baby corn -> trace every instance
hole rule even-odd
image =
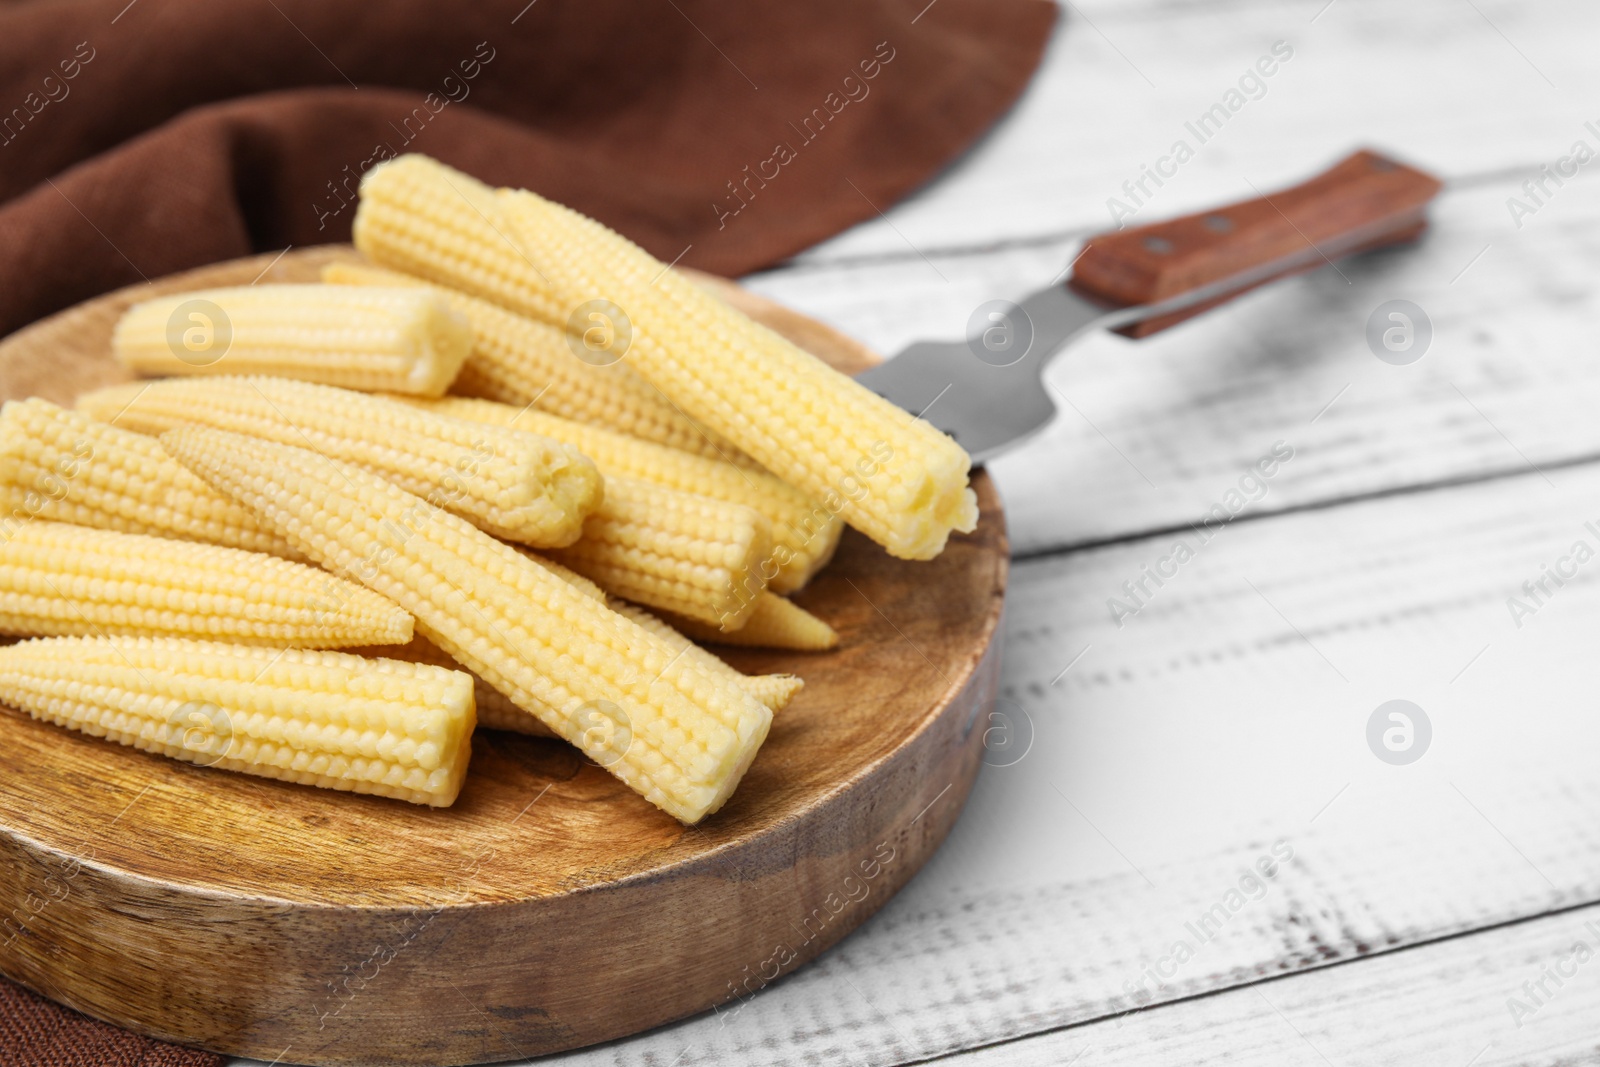
[[[771,590],[781,594],[799,590],[832,556],[844,526],[835,515],[771,473],[694,455],[539,411],[479,399],[448,397],[442,399],[409,401],[438,413],[488,424],[525,430],[569,444],[593,460],[606,478],[634,478],[751,507],[768,518],[773,533],[773,550],[761,567]]]
[[[968,486],[969,457],[953,440],[874,394],[687,281],[630,242],[595,222],[525,191],[495,190],[424,157],[409,154],[370,170],[362,182],[362,205],[383,245],[409,249],[411,274],[429,269],[467,292],[518,310],[557,309],[601,297],[625,313],[631,324],[625,359],[687,415],[728,439],[766,468],[810,495],[900,558],[929,559],[940,553],[951,530],[973,530],[978,516],[975,493]]]
[[[701,648],[664,621],[637,606],[612,598],[607,601],[612,609],[659,637],[678,654],[710,671],[723,674],[736,682],[775,712],[782,710],[805,685],[796,675],[782,674],[751,676],[744,675],[707,650]]]
[[[406,645],[394,648],[380,647],[352,649],[357,654],[394,658],[412,662],[429,664],[467,672],[473,678],[478,723],[486,727],[546,737],[556,736],[543,722],[519,708],[507,697],[425,637],[418,634]],[[606,603],[605,593],[598,586],[567,568],[530,552],[523,552],[525,557],[573,586],[576,591],[600,603]]]
[[[194,763],[325,788],[379,795],[438,808],[455,801],[468,763],[475,720],[471,679],[461,671],[327,651],[283,650],[169,638],[115,637],[60,637],[29,640],[0,649],[0,700],[45,721],[146,751]]]
[[[517,707],[505,694],[501,693],[425,637],[418,635],[404,646],[352,649],[356,654],[386,657],[465,672],[472,678],[478,726],[546,737],[556,736],[543,722]]]
[[[669,621],[692,639],[730,645],[809,651],[820,651],[835,648],[839,642],[839,635],[830,625],[787,599],[766,593],[758,598],[745,624],[735,632],[720,631],[696,619],[677,617]]]
[[[472,330],[439,296],[412,288],[359,288],[310,284],[249,286],[170,294],[137,304],[124,314],[113,334],[113,350],[120,361],[134,371],[151,375],[271,374],[364,390],[440,396],[456,376],[472,347]]]
[[[549,277],[557,292],[601,291],[627,309],[635,324],[629,362],[689,415],[727,437],[764,467],[807,492],[901,559],[929,559],[940,554],[951,531],[972,531],[978,518],[976,496],[968,486],[969,456],[952,440],[676,275],[635,245],[588,219],[529,192],[502,192],[503,218]]]
[[[451,388],[452,393],[507,403],[522,409],[536,403],[541,410],[700,455],[732,458],[738,450],[686,417],[623,361],[601,366],[577,358],[564,327],[528,318],[467,294],[405,274],[365,264],[333,263],[323,268],[323,281],[340,285],[424,286],[441,296],[472,325],[474,337],[473,350]]]
[[[329,570],[352,577],[412,612],[418,631],[650,801],[688,824],[720,808],[736,786],[768,733],[772,712],[738,686],[677,657],[656,637],[577,590],[512,547],[363,469],[301,449],[205,428],[185,427],[162,435],[163,446],[202,477],[255,510],[269,526]]]
[[[403,609],[365,588],[312,567],[259,553],[43,521],[26,524],[0,543],[0,633],[25,636],[108,635],[190,637],[271,646],[329,648],[357,645],[403,644],[412,638],[412,618]]]
[[[502,223],[494,189],[423,156],[412,155],[372,169],[363,181],[352,233],[355,246],[371,263],[475,296],[533,320],[565,330],[573,306],[542,283],[539,274]],[[375,176],[403,161],[407,168],[375,183]]]
[[[283,540],[262,528],[248,509],[216,491],[169,456],[153,438],[101,422],[37,398],[8,401],[0,409],[0,542],[33,519],[54,520],[119,531],[193,540],[296,558],[300,555]]]
[[[743,675],[709,652],[691,644],[683,654],[685,659],[733,681],[776,713],[784,708],[803,687],[803,681],[796,676],[780,674],[753,676]],[[543,722],[520,709],[507,697],[473,674],[478,724],[483,727],[542,737],[556,736]],[[466,671],[466,668],[426,638],[419,636],[405,646],[351,650],[366,655],[382,656]],[[641,609],[621,601],[611,601],[612,608],[650,632],[658,635],[673,648],[680,647],[677,642],[688,644],[687,639]]]
[[[570,547],[549,552],[550,557],[594,581],[609,593],[731,630],[743,625],[765,587],[759,568],[771,554],[770,524],[751,508],[631,479],[608,479],[606,499],[584,524],[583,536]]]
[[[594,464],[570,446],[537,435],[444,417],[388,398],[281,378],[175,379],[103,389],[80,398],[77,409],[140,433],[155,434],[186,424],[207,425],[310,449],[328,457],[352,462],[468,519],[496,536],[536,546],[562,546],[575,541],[603,495],[601,477]]]

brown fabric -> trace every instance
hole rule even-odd
[[[732,276],[769,265],[890,206],[968,147],[1016,98],[1037,64],[1057,10],[1048,0],[541,0],[488,0],[456,4],[425,0],[25,0],[0,4],[0,335],[108,289],[254,251],[348,240],[358,176],[374,161],[404,151],[422,151],[493,183],[528,187],[602,219],[664,259]],[[0,1067],[11,1064],[212,1065],[216,1057],[160,1045],[55,1007],[0,980]]]
[[[213,1054],[164,1044],[94,1020],[53,1004],[8,982],[0,981],[0,1067],[219,1067],[224,1058]]]
[[[365,165],[392,152],[423,151],[494,183],[526,186],[593,214],[669,261],[690,247],[681,263],[733,276],[770,264],[876,213],[912,190],[969,145],[1015,98],[1038,62],[1056,8],[1043,0],[939,0],[924,11],[925,0],[652,0],[494,0],[460,5],[427,0],[228,0],[33,0],[0,10],[0,334],[99,292],[205,262],[269,249],[347,239],[353,207],[345,206]]]

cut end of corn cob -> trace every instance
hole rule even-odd
[[[161,444],[191,469],[256,512],[263,522],[331,571],[349,576],[412,612],[419,632],[657,806],[688,824],[718,810],[737,785],[768,733],[772,712],[737,685],[677,658],[661,640],[579,591],[517,550],[359,467],[301,449],[206,428],[186,427],[164,433]]]
[[[759,597],[745,625],[737,631],[722,631],[694,619],[677,617],[670,620],[673,625],[695,640],[739,646],[784,649],[800,651],[823,651],[837,647],[840,636],[829,624],[785,598],[766,593]]]
[[[408,644],[396,647],[376,647],[349,650],[359,655],[390,658],[465,672],[472,678],[478,726],[539,737],[556,738],[556,734],[541,721],[520,708],[507,697],[425,637],[418,635]]]
[[[591,458],[607,478],[631,478],[751,507],[769,519],[773,542],[771,554],[763,559],[759,569],[768,579],[768,588],[782,595],[799,590],[831,558],[838,544],[844,524],[825,507],[768,472],[678,450],[542,412],[483,399],[448,397],[440,399],[408,401],[438,413],[490,425],[520,429],[564,442]]]
[[[308,447],[330,458],[353,462],[463,517],[499,537],[541,547],[568,546],[582,534],[584,519],[600,505],[604,487],[597,467],[571,445],[530,433],[463,421],[393,399],[317,384],[272,377],[218,377],[143,383],[134,393],[122,385],[80,396],[78,409],[142,433],[157,434],[181,425],[208,425],[290,445]]]
[[[46,519],[126,532],[193,540],[297,558],[299,554],[279,537],[262,528],[249,511],[212,488],[173,459],[152,438],[60,408],[41,398],[7,401],[0,409],[0,541],[31,520]]]
[[[760,566],[771,554],[770,523],[754,509],[629,478],[610,479],[606,500],[584,524],[583,537],[572,546],[551,553],[557,561],[587,577],[611,594],[731,629],[744,625],[766,585]]]
[[[198,764],[325,788],[378,795],[435,807],[449,806],[457,798],[468,762],[475,719],[471,678],[462,672],[386,659],[367,659],[338,652],[270,649],[172,638],[36,638],[0,649],[0,700],[45,721],[145,751]]]
[[[172,636],[284,647],[333,648],[355,645],[404,644],[412,639],[413,621],[409,613],[372,591],[318,569],[261,553],[43,521],[24,525],[0,542],[0,633],[27,636],[89,635]]]
[[[306,284],[232,287],[166,295],[135,305],[117,322],[112,349],[123,364],[136,372],[152,375],[269,374],[364,390],[439,396],[453,381],[472,348],[472,327],[435,293],[408,287],[372,288]]]

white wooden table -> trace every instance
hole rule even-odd
[[[1016,550],[1005,652],[1005,696],[1021,709],[1032,744],[1016,763],[985,768],[964,817],[934,862],[859,932],[806,968],[728,1010],[552,1061],[586,1065],[1013,1064],[1555,1064],[1600,1058],[1600,559],[1562,563],[1577,542],[1600,548],[1600,161],[1532,203],[1520,183],[1582,142],[1600,153],[1600,9],[1584,0],[1295,0],[1073,0],[1031,91],[1004,124],[920,196],[749,284],[891,353],[917,336],[959,336],[977,303],[1022,294],[1059,276],[1085,235],[1110,227],[1107,204],[1280,39],[1294,55],[1138,213],[1140,223],[1295,182],[1362,144],[1390,151],[1449,180],[1425,243],[1290,280],[1145,342],[1098,336],[1055,363],[1048,377],[1071,404],[1045,436],[995,464]],[[1294,451],[1249,506],[1118,627],[1106,603],[1164,554],[1278,442]],[[1421,361],[1398,367],[1374,359],[1363,334],[1371,311],[1397,297],[1424,308],[1434,335]],[[1382,762],[1367,744],[1368,718],[1390,699],[1414,701],[1433,726],[1426,755],[1407,766]],[[1575,575],[1533,602],[1521,588],[1557,565]],[[1509,196],[1538,209],[1514,220]],[[1537,608],[1514,620],[1509,597]]]

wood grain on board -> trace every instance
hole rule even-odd
[[[783,713],[733,799],[706,823],[686,829],[564,744],[480,731],[461,799],[439,811],[188,766],[0,711],[0,916],[0,970],[67,1006],[157,1036],[221,1051],[315,1063],[459,1063],[503,1060],[612,1039],[747,996],[849,933],[913,876],[954,823],[980,762],[978,719],[998,680],[998,652],[990,645],[1000,620],[1008,555],[999,501],[979,476],[980,526],[928,564],[897,561],[848,531],[833,562],[798,598],[841,631],[841,647],[827,654],[729,653],[745,670],[796,672],[808,686]],[[42,322],[0,344],[4,388],[69,401],[72,392],[118,379],[106,341],[118,311],[157,289],[311,278],[339,250],[311,249],[216,266],[130,290]],[[724,285],[719,291],[780,331],[791,329],[848,368],[868,357],[860,347]]]

